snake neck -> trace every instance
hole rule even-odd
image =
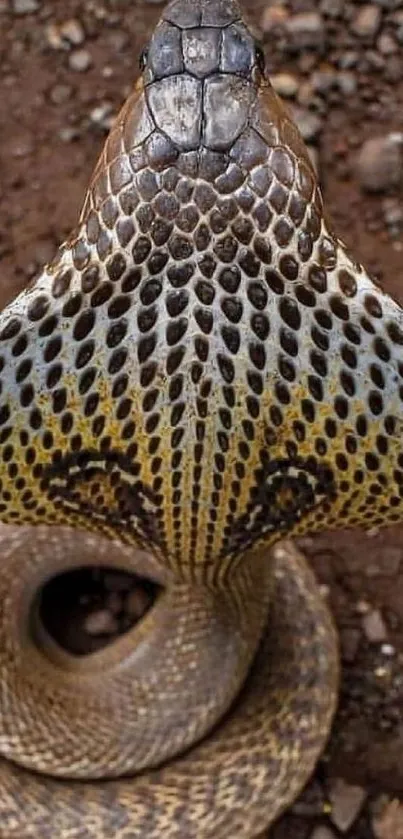
[[[4,522],[65,524],[100,531],[147,549],[182,578],[217,586],[253,548],[271,544],[283,535],[348,525],[377,525],[400,520],[403,473],[401,449],[403,341],[402,309],[375,286],[328,227],[316,178],[299,134],[265,78],[257,48],[232,2],[201,5],[171,3],[153,37],[142,77],[118,118],[92,177],[77,230],[34,284],[0,315],[1,400],[0,405],[1,483],[0,515]]]

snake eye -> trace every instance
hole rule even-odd
[[[148,57],[148,51],[149,53],[148,47],[145,47],[142,51],[139,58],[139,66],[142,73],[145,69],[147,65]]]
[[[265,55],[263,49],[259,43],[255,43],[255,51],[256,63],[262,75],[264,75],[266,62],[265,59]]]

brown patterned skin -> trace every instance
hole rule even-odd
[[[350,524],[379,525],[401,519],[403,460],[400,446],[403,388],[402,309],[373,284],[328,226],[312,166],[299,135],[265,77],[261,54],[232,0],[173,0],[165,11],[143,60],[143,75],[116,122],[91,181],[77,230],[36,282],[3,311],[0,322],[0,517],[13,528],[3,541],[0,635],[0,767],[0,838],[100,839],[246,837],[265,828],[293,798],[311,771],[327,736],[337,693],[337,651],[331,623],[309,569],[292,547],[273,557],[267,549],[283,536]],[[83,528],[127,544],[118,551],[99,541],[95,560],[136,569],[141,549],[147,551],[150,573],[161,574],[168,591],[134,633],[86,672],[53,651],[42,652],[29,640],[29,604],[44,579],[64,566],[91,562],[94,544]],[[269,599],[269,625],[243,692],[220,726],[210,733],[242,686],[265,624]],[[16,525],[71,525],[77,532],[20,529]],[[141,770],[142,774],[123,780],[97,781]],[[26,768],[68,779],[54,780],[28,773]]]

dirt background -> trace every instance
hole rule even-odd
[[[76,221],[88,179],[111,122],[138,74],[138,57],[164,4],[145,0],[0,0],[0,306],[4,305],[49,261]],[[269,72],[274,75],[278,89],[288,97],[317,163],[326,204],[337,231],[385,288],[403,303],[403,172],[398,158],[383,160],[383,142],[390,132],[403,132],[403,2],[392,0],[363,4],[346,0],[291,0],[277,5],[264,0],[244,2],[264,44]],[[403,793],[403,527],[379,533],[347,532],[303,540],[303,548],[313,561],[330,602],[339,629],[343,670],[340,706],[329,748],[311,784],[298,802],[271,832],[272,839],[330,839],[342,835],[352,839],[402,839],[403,813],[391,800]],[[363,153],[367,173],[379,172],[381,190],[372,194],[364,190],[366,175],[356,162]],[[364,143],[370,138],[380,138],[379,146],[371,151]]]

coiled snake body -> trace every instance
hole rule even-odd
[[[309,568],[293,547],[268,551],[280,537],[340,526],[390,523],[401,519],[403,468],[401,437],[403,385],[402,309],[373,284],[329,228],[313,170],[300,136],[265,77],[262,58],[234,0],[173,0],[165,11],[143,60],[143,75],[116,122],[91,181],[77,230],[34,284],[7,307],[0,318],[0,514],[4,523],[0,581],[0,839],[110,839],[199,839],[252,836],[264,828],[292,801],[311,771],[327,737],[337,695],[337,650],[332,624]],[[94,563],[145,572],[163,584],[164,592],[141,623],[112,646],[80,663],[55,647],[43,649],[31,633],[32,600],[46,579],[66,568]]]

